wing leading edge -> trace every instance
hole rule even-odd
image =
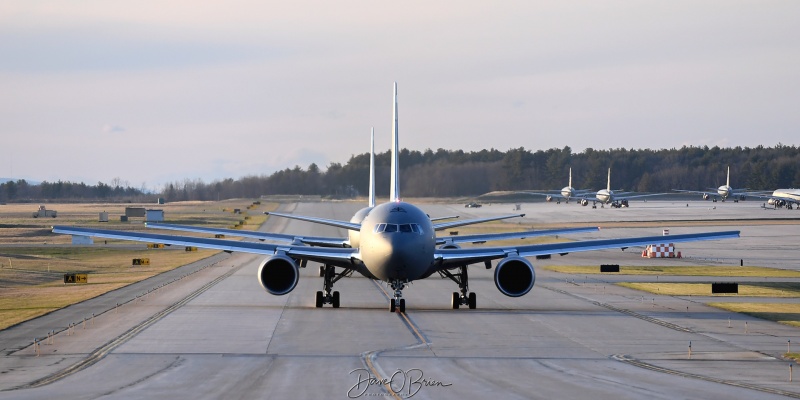
[[[739,238],[740,231],[715,232],[662,236],[656,236],[616,239],[608,239],[546,244],[501,247],[458,249],[437,249],[434,257],[439,265],[438,270],[447,269],[462,265],[483,262],[506,257],[512,255],[518,255],[522,257],[528,257],[607,249],[650,245],[667,241],[671,243],[734,238]]]
[[[290,257],[335,265],[343,268],[356,269],[356,264],[360,264],[360,258],[357,249],[343,248],[310,247],[305,245],[286,245],[258,242],[251,242],[184,236],[122,231],[60,226],[55,226],[51,229],[53,233],[96,237],[152,243],[159,243],[167,245],[190,246],[232,252],[243,252],[255,254],[271,255],[282,252]]]
[[[212,234],[218,234],[236,237],[243,237],[267,241],[275,241],[298,244],[302,243],[307,245],[325,247],[346,247],[345,245],[347,238],[326,237],[304,236],[251,231],[216,228],[189,226],[183,225],[152,223],[146,223],[145,226],[149,228],[188,232]]]

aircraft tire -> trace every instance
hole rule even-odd
[[[399,309],[400,313],[405,313],[405,299],[400,299],[399,302]]]
[[[321,308],[323,305],[323,295],[322,291],[317,291],[316,294],[316,300],[315,302],[316,308]]]
[[[340,295],[338,291],[334,291],[332,297],[332,304],[333,308],[339,308],[340,304]]]
[[[396,301],[395,299],[391,299],[390,302],[390,312],[396,312]]]
[[[469,293],[468,301],[469,309],[475,309],[476,307],[476,295],[474,292],[470,292],[472,293]]]
[[[460,303],[460,297],[458,292],[453,292],[452,296],[451,303],[453,309],[459,309]]]

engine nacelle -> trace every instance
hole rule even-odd
[[[585,199],[581,199],[580,201],[580,205],[583,206],[587,206],[588,204],[588,200]]]
[[[551,195],[547,195],[546,198],[546,202],[551,202],[553,201],[553,197]]]
[[[709,200],[710,196],[709,195],[704,193],[702,196],[702,199],[705,200]]]
[[[440,246],[440,249],[461,249],[461,246],[457,245],[459,244],[451,243],[447,243]]]
[[[284,295],[292,291],[297,285],[299,278],[299,272],[296,262],[291,258],[285,255],[281,254],[269,257],[260,264],[258,271],[258,280],[262,287],[272,295]]]
[[[535,274],[534,269],[530,262],[524,258],[516,256],[512,256],[504,259],[498,263],[495,269],[494,279],[497,288],[505,295],[511,297],[519,297],[528,293],[532,288],[535,282]]]

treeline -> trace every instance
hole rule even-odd
[[[575,153],[569,148],[532,151],[520,148],[503,152],[495,149],[473,152],[440,150],[412,151],[405,149],[400,152],[401,180],[401,194],[405,197],[430,197],[475,196],[493,191],[559,189],[567,185],[569,167],[573,172],[573,184],[576,188],[595,189],[606,188],[608,167],[612,169],[611,189],[647,192],[668,192],[674,189],[701,190],[725,184],[727,166],[731,168],[731,187],[758,190],[773,190],[780,187],[800,187],[800,147],[780,145],[770,148],[759,146],[755,148],[683,147],[679,149],[649,150],[620,149],[598,150],[587,148],[581,153]],[[168,201],[197,199],[204,200],[286,194],[313,195],[340,197],[364,196],[368,193],[369,153],[351,156],[346,164],[331,163],[324,173],[315,163],[304,169],[298,166],[267,175],[249,176],[236,180],[231,179],[205,184],[201,181],[188,181],[171,183],[162,194]],[[386,197],[389,193],[390,155],[389,151],[376,155],[376,190],[378,196]]]
[[[25,179],[10,181],[0,184],[0,202],[53,200],[64,201],[122,201],[145,202],[155,201],[157,194],[146,194],[143,190],[117,184],[113,186],[100,182],[96,185],[88,185],[84,183],[77,183],[60,181],[56,182],[43,182],[39,184],[29,184]]]
[[[727,166],[731,169],[731,187],[758,190],[773,190],[780,187],[800,187],[800,147],[779,145],[771,148],[760,146],[754,148],[684,147],[677,149],[649,150],[620,149],[597,150],[590,148],[576,154],[569,148],[532,151],[521,148],[502,151],[494,149],[471,152],[443,150],[410,151],[405,149],[400,152],[401,180],[401,194],[405,197],[430,197],[475,196],[493,191],[560,189],[568,184],[568,168],[572,168],[574,187],[588,189],[606,188],[607,169],[612,168],[611,189],[647,192],[667,192],[673,189],[701,190],[725,184]],[[256,198],[262,195],[316,195],[346,198],[368,194],[369,153],[353,155],[345,164],[331,163],[324,172],[314,163],[304,169],[297,166],[266,175],[255,175],[206,183],[201,180],[187,180],[167,184],[160,193],[150,193],[124,185],[99,183],[94,186],[64,182],[27,185],[24,181],[10,182],[0,185],[0,201],[18,201],[22,199],[65,199],[143,201],[152,201],[161,196],[168,201],[199,200],[219,200],[231,198]],[[389,195],[390,155],[389,151],[376,155],[376,188],[378,196],[385,197]]]

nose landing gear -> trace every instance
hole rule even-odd
[[[396,312],[405,313],[405,299],[402,298],[402,290],[406,284],[399,280],[395,280],[391,283],[391,287],[395,290],[394,297],[390,301],[390,312]]]

